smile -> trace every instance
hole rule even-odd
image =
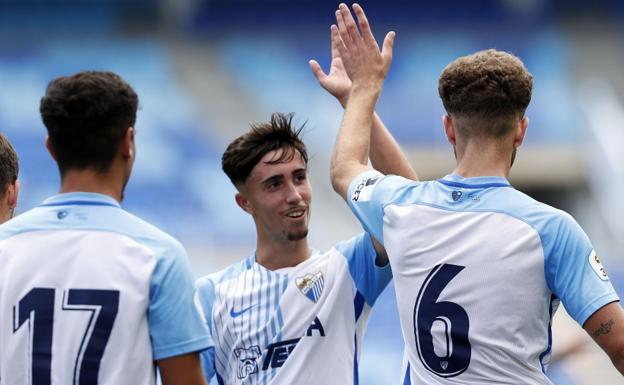
[[[305,210],[296,210],[298,211],[294,211],[290,212],[287,214],[286,215],[291,218],[299,218],[303,216],[305,212]]]

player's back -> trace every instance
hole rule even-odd
[[[502,178],[464,178],[450,176],[438,181],[415,183],[396,177],[387,177],[380,180],[363,181],[351,204],[370,229],[381,238],[390,258],[401,321],[406,344],[406,356],[411,376],[404,383],[449,384],[550,384],[545,372],[549,359],[551,343],[550,322],[560,298],[581,325],[596,309],[617,298],[610,285],[590,265],[591,245],[576,223],[566,214],[536,201],[514,189]],[[383,221],[370,220],[376,211]]]
[[[184,301],[184,294],[192,295],[192,282],[179,282],[180,292],[168,294],[159,293],[164,276],[177,277],[177,269],[184,251],[176,241],[154,227],[122,210],[113,199],[97,194],[74,193],[58,195],[0,227],[0,374],[3,384],[55,384],[59,385],[82,384],[155,384],[153,360],[180,354],[181,341],[188,347],[199,340],[172,334],[170,338],[162,328],[170,315],[162,307],[167,301],[162,295],[180,295],[179,302],[192,304],[192,300]],[[172,307],[169,312],[179,311]]]

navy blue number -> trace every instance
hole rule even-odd
[[[33,288],[20,300],[17,306],[13,308],[14,319],[13,330],[14,334],[25,322],[30,320],[29,324],[32,352],[31,376],[32,380],[32,385],[51,385],[51,379],[52,332],[53,329],[55,289],[47,288]]]
[[[420,289],[414,309],[414,328],[417,348],[421,362],[428,370],[441,377],[453,377],[459,375],[467,369],[471,359],[471,345],[468,338],[469,320],[467,313],[460,305],[447,301],[438,301],[440,294],[449,283],[465,267],[451,264],[442,264],[434,267]],[[432,331],[434,324],[439,325],[444,330],[445,344],[438,352],[442,351],[440,356],[435,352]]]
[[[91,311],[91,316],[82,340],[75,366],[73,383],[77,385],[97,384],[101,359],[110,336],[118,310],[119,302],[119,291],[109,290],[69,289],[62,310],[71,311]],[[14,316],[14,333],[34,314],[34,320],[31,326],[32,350],[32,385],[51,385],[51,372],[52,342],[55,296],[55,289],[45,288],[34,288],[20,300],[17,309],[17,317]]]

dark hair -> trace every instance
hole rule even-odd
[[[232,141],[228,146],[222,157],[222,168],[234,185],[238,186],[246,181],[252,170],[264,155],[275,150],[284,149],[279,158],[271,160],[271,164],[291,161],[295,155],[295,151],[299,153],[307,165],[308,160],[306,147],[300,137],[304,125],[298,128],[293,128],[292,121],[294,114],[273,113],[270,122],[264,123],[252,123],[250,131]]]
[[[459,128],[467,135],[478,134],[499,137],[506,134],[513,125],[514,120],[521,118],[524,114],[531,98],[532,88],[532,75],[528,72],[519,58],[506,52],[489,49],[456,59],[445,68],[440,77],[438,90],[444,106],[448,114],[457,119],[462,123]]]
[[[101,172],[108,169],[128,128],[135,125],[138,102],[137,94],[120,76],[112,72],[92,71],[84,71],[71,76],[60,77],[50,82],[40,104],[41,115],[48,132],[50,142],[54,150],[57,163],[62,174],[68,169],[81,169],[91,168]]]
[[[17,181],[19,170],[19,162],[18,157],[13,147],[5,135],[0,132],[0,196],[4,194],[9,186]]]

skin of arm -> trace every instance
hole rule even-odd
[[[385,38],[382,51],[380,52],[362,8],[354,3],[353,8],[358,18],[359,30],[353,17],[345,4],[340,4],[339,9],[336,13],[338,26],[332,25],[332,34],[338,33],[342,41],[336,45],[348,76],[352,80],[352,85],[333,153],[330,172],[332,184],[335,190],[346,200],[350,182],[358,175],[369,169],[368,165],[369,149],[374,109],[392,58],[392,46],[395,34],[391,31]]]
[[[191,353],[182,355],[156,361],[159,369],[163,385],[207,385],[206,381],[204,378],[199,357],[199,353]]]
[[[417,176],[400,147],[376,112],[374,112],[372,121],[369,156],[373,167],[381,173],[399,175],[409,179],[417,180]],[[342,42],[338,30],[331,28],[331,45],[332,57],[329,74],[325,74],[316,60],[310,60],[309,64],[313,73],[322,87],[338,100],[342,107],[346,108],[351,90],[352,83],[346,71],[340,55],[339,46]],[[341,13],[336,15],[341,18]]]
[[[610,358],[613,364],[620,373],[624,375],[624,311],[618,302],[612,302],[599,309],[587,320],[583,326],[584,329],[605,352]]]

